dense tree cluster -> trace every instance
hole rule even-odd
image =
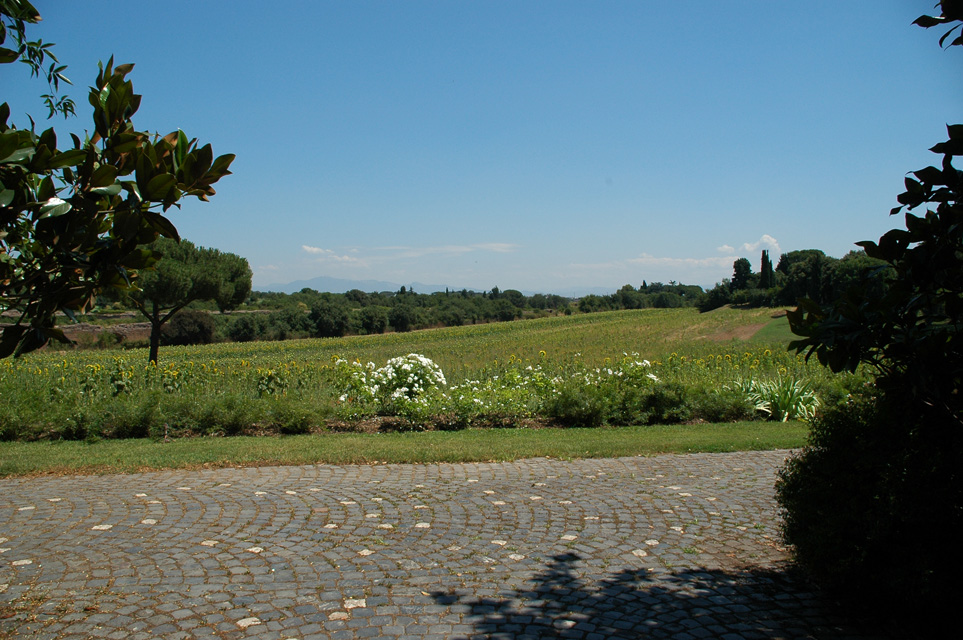
[[[578,310],[585,313],[601,311],[654,308],[675,308],[695,306],[704,294],[703,290],[700,286],[679,284],[673,281],[668,284],[657,282],[650,284],[644,281],[638,289],[627,283],[614,294],[608,296],[590,295],[581,298],[578,302]]]
[[[759,272],[753,272],[749,259],[739,258],[733,263],[733,276],[706,292],[698,304],[700,310],[707,311],[728,304],[752,306],[768,306],[795,305],[799,299],[809,299],[821,304],[831,304],[852,287],[862,283],[864,274],[871,274],[874,291],[881,294],[893,273],[881,259],[870,257],[864,250],[853,250],[840,259],[827,256],[822,250],[806,249],[782,254],[774,270],[767,250],[762,252]]]
[[[246,309],[270,313],[251,313],[238,316],[226,330],[227,337],[236,341],[306,337],[336,337],[351,334],[379,334],[389,330],[403,332],[424,328],[509,321],[524,317],[537,317],[560,313],[571,313],[571,300],[562,296],[537,294],[528,297],[516,290],[500,290],[496,287],[486,293],[464,290],[420,294],[403,287],[398,292],[365,292],[355,289],[342,294],[317,291],[307,288],[292,294],[254,291],[247,300]]]

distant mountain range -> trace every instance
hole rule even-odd
[[[307,280],[300,280],[282,284],[273,284],[262,287],[254,286],[255,290],[268,292],[295,293],[305,288],[313,289],[320,292],[343,293],[355,289],[367,292],[397,292],[403,285],[407,289],[422,294],[466,289],[477,292],[489,291],[488,288],[457,287],[453,286],[425,284],[418,282],[402,284],[376,280],[353,280],[321,276]],[[576,298],[591,294],[598,295],[609,295],[615,292],[616,288],[594,287],[573,287],[565,289],[545,292],[522,291],[527,297],[538,293],[559,295],[570,298]]]

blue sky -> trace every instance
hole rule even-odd
[[[708,286],[730,275],[733,259],[747,256],[758,270],[759,255],[815,247],[837,257],[902,222],[888,216],[905,174],[938,160],[926,149],[945,138],[945,124],[959,122],[961,54],[937,48],[938,32],[910,26],[915,17],[931,11],[935,0],[758,1],[390,1],[290,2],[266,12],[263,1],[76,2],[35,0],[44,19],[30,34],[52,42],[72,81],[79,117],[54,123],[58,131],[90,129],[86,93],[100,59],[137,63],[131,79],[144,101],[134,121],[138,128],[165,133],[177,129],[238,157],[211,203],[189,202],[171,216],[184,238],[248,257],[257,287],[322,276],[548,292],[672,280]],[[0,86],[18,124],[45,114],[38,97],[47,88],[16,65],[0,66]]]

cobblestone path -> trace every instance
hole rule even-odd
[[[787,452],[747,452],[569,461],[538,459],[507,463],[361,466],[314,466],[155,472],[134,475],[0,480],[0,636],[40,638],[441,638],[844,638],[871,638],[868,630],[844,619],[782,569],[786,554],[779,544],[772,483]]]

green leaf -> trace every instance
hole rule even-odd
[[[927,15],[922,15],[915,20],[912,24],[925,28],[928,28],[939,25],[944,23],[944,19]]]
[[[52,198],[56,197],[57,193],[52,179],[48,174],[41,182],[38,191],[37,199],[42,202],[50,200]]]
[[[97,168],[93,173],[89,182],[89,186],[94,187],[105,187],[111,185],[115,182],[119,172],[116,166],[105,164]]]
[[[185,134],[182,130],[178,130],[175,147],[176,168],[180,168],[186,156],[190,150],[190,142]]]
[[[49,128],[40,135],[39,145],[47,147],[52,152],[56,151],[57,143],[57,139],[55,131],[51,128]]]
[[[40,218],[58,217],[67,213],[72,209],[71,203],[58,199],[60,198],[53,198],[49,201],[40,207]]]
[[[236,154],[225,154],[218,157],[214,162],[208,174],[214,174],[219,177],[232,174],[228,169],[231,164],[236,158]]]
[[[118,181],[108,186],[94,188],[89,190],[91,193],[99,195],[115,196],[121,193],[122,189],[122,186]]]
[[[17,164],[31,161],[36,153],[36,149],[32,146],[27,148],[22,148],[14,152],[7,157],[3,159],[3,162]]]
[[[153,177],[147,185],[145,195],[147,199],[154,201],[162,201],[176,184],[176,178],[171,174],[164,173]]]
[[[10,205],[13,201],[15,197],[15,192],[9,189],[0,190],[0,205],[5,207]]]
[[[149,211],[144,214],[145,219],[159,232],[165,236],[176,240],[180,239],[177,230],[171,221],[156,212]]]
[[[932,185],[935,184],[944,184],[940,181],[943,179],[943,172],[935,167],[930,166],[913,173],[914,176],[922,182]]]
[[[54,156],[49,165],[50,169],[55,169],[73,166],[77,166],[83,163],[87,155],[87,151],[80,149],[75,149],[60,153]]]
[[[18,150],[20,143],[20,137],[15,130],[10,130],[0,136],[0,162],[6,161],[8,157]]]
[[[19,56],[17,52],[9,49],[0,47],[0,64],[4,64],[13,62],[17,60]]]

